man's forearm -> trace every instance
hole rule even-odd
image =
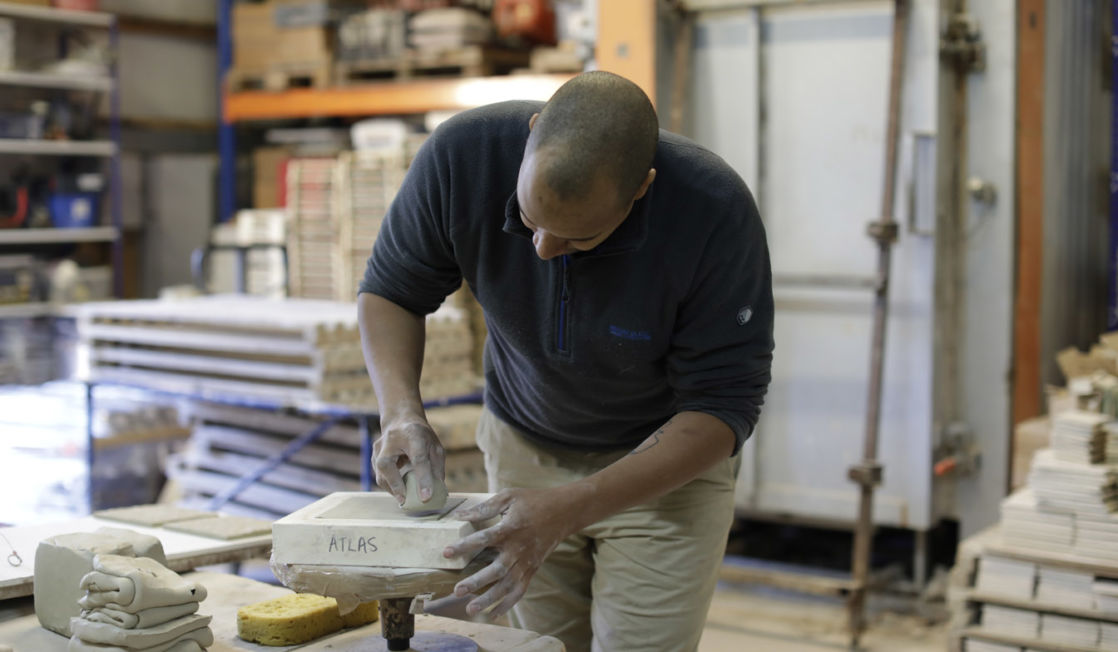
[[[423,415],[419,386],[425,339],[425,322],[423,317],[415,314],[384,298],[370,293],[361,293],[358,299],[359,321],[363,354],[378,400],[382,423]]]
[[[721,420],[708,414],[696,412],[681,412],[662,426],[628,455],[595,474],[559,489],[567,493],[572,509],[572,533],[631,506],[651,501],[691,481],[731,454],[735,441],[733,431]]]

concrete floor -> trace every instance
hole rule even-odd
[[[841,601],[793,594],[759,587],[754,589],[720,586],[712,603],[706,628],[699,647],[699,652],[806,652],[849,649],[845,626],[846,614]],[[929,624],[922,618],[887,609],[875,603],[869,611],[870,628],[862,638],[860,649],[872,652],[942,652],[947,649],[947,637],[945,624]]]

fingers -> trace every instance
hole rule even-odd
[[[463,597],[469,594],[477,593],[483,588],[500,580],[508,573],[508,569],[505,564],[502,558],[498,557],[495,561],[476,573],[461,581],[455,586],[454,595],[458,597]]]
[[[527,582],[515,573],[508,573],[481,596],[469,602],[466,607],[466,615],[473,616],[484,613],[491,618],[499,617],[509,610],[524,594],[526,590]]]
[[[399,456],[382,455],[377,457],[374,463],[376,471],[376,480],[379,487],[393,495],[399,503],[403,503],[406,493],[406,489],[399,466]]]
[[[407,453],[418,488],[418,494],[421,501],[425,502],[429,500],[432,494],[434,484],[430,450],[427,441],[422,441],[417,437],[410,437],[408,441],[408,449]]]
[[[451,516],[456,519],[475,523],[496,518],[506,511],[513,497],[513,493],[506,489],[499,492],[489,499],[479,504],[467,508],[456,510]]]
[[[500,525],[495,526],[472,533],[445,548],[443,552],[444,557],[448,558],[461,557],[470,559],[483,549],[494,545],[498,540],[501,534]]]

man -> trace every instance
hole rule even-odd
[[[477,435],[495,498],[456,516],[474,522],[501,515],[499,524],[468,536],[443,552],[448,556],[471,556],[485,547],[499,551],[495,562],[457,585],[456,595],[473,595],[467,614],[511,612],[513,625],[559,637],[570,650],[687,650],[698,645],[732,518],[738,452],[757,420],[770,377],[773,303],[766,241],[754,202],[743,182],[722,160],[688,140],[658,130],[655,112],[641,89],[614,74],[595,72],[579,75],[560,88],[548,103],[508,102],[462,113],[438,128],[419,153],[378,236],[358,298],[364,352],[382,412],[375,464],[379,485],[403,500],[402,466],[413,466],[424,500],[443,469],[443,449],[426,420],[417,389],[425,334],[423,318],[465,279],[485,311],[489,332],[485,353],[486,407]]]

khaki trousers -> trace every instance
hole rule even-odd
[[[534,577],[526,594],[509,615],[513,626],[560,638],[569,652],[598,651],[680,652],[695,649],[701,637],[733,515],[733,496],[739,456],[722,461],[695,480],[652,502],[627,509],[587,528],[561,542]],[[577,451],[538,446],[487,410],[483,412],[476,438],[484,456],[491,492],[506,488],[546,488],[568,483],[596,472],[625,455],[627,451],[605,453]]]

